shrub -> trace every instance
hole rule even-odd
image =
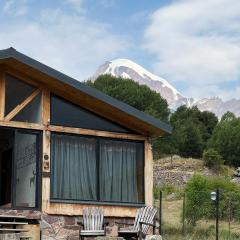
[[[211,169],[219,171],[221,166],[224,162],[221,156],[215,149],[211,148],[203,152],[203,158],[205,166],[209,167]]]
[[[218,188],[220,191],[220,217],[223,219],[228,219],[230,216],[239,221],[240,219],[240,186],[236,184],[231,182],[230,179],[221,177],[208,177],[200,175],[194,175],[187,185],[185,189],[186,195],[186,204],[185,215],[187,219],[190,224],[195,225],[198,220],[203,219],[211,219],[215,218],[215,208],[214,204],[210,198],[210,193]]]

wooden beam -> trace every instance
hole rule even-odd
[[[49,120],[50,122],[50,92],[48,90],[44,89],[43,88],[42,103],[42,122],[44,126],[48,126],[50,124]]]
[[[4,119],[5,107],[5,80],[4,73],[2,70],[0,73],[0,120],[3,120]]]
[[[55,132],[71,133],[75,134],[86,135],[103,137],[116,138],[120,139],[139,140],[146,140],[146,137],[138,135],[128,134],[111,132],[105,131],[93,130],[77,128],[66,127],[60,126],[56,126],[50,125],[48,128],[48,130]]]
[[[27,105],[43,90],[40,88],[36,90],[31,94],[31,95],[20,104],[11,111],[4,119],[7,121],[9,121],[15,116]]]
[[[41,84],[39,82],[28,75],[9,66],[6,66],[5,69],[5,73],[18,79],[21,81],[22,81],[30,85],[37,87],[41,87]]]
[[[33,123],[19,122],[14,121],[10,121],[0,120],[0,126],[5,127],[19,128],[26,129],[40,130],[44,130],[44,127],[42,125]]]

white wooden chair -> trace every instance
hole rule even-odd
[[[106,234],[106,227],[107,223],[104,223],[104,216],[102,208],[90,207],[88,208],[83,209],[83,221],[78,223],[81,225],[80,230],[80,239],[84,240],[84,237],[90,237],[105,236]]]
[[[141,240],[146,237],[147,234],[150,227],[152,227],[154,232],[157,227],[155,223],[156,223],[156,219],[157,209],[151,206],[148,206],[138,209],[136,215],[134,225],[130,224],[116,222],[117,224],[122,225],[128,225],[132,227],[124,228],[119,228],[118,232],[119,236],[126,238],[124,239],[134,238],[138,238]]]

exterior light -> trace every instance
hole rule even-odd
[[[213,191],[212,193],[211,191],[211,199],[212,201],[216,201],[217,195],[217,193]]]
[[[216,240],[219,240],[219,192],[220,194],[219,189],[216,189],[216,191],[211,192],[211,200],[214,201],[215,209],[216,225]]]

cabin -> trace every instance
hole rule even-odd
[[[171,133],[171,127],[164,123],[132,107],[102,93],[17,51],[13,48],[0,50],[0,220],[9,219],[22,219],[29,224],[21,226],[31,235],[33,240],[42,239],[75,239],[78,235],[78,220],[82,215],[83,209],[89,206],[101,206],[105,216],[112,224],[117,219],[130,220],[135,217],[136,211],[141,206],[153,204],[153,175],[151,141],[151,137],[163,136]]]

